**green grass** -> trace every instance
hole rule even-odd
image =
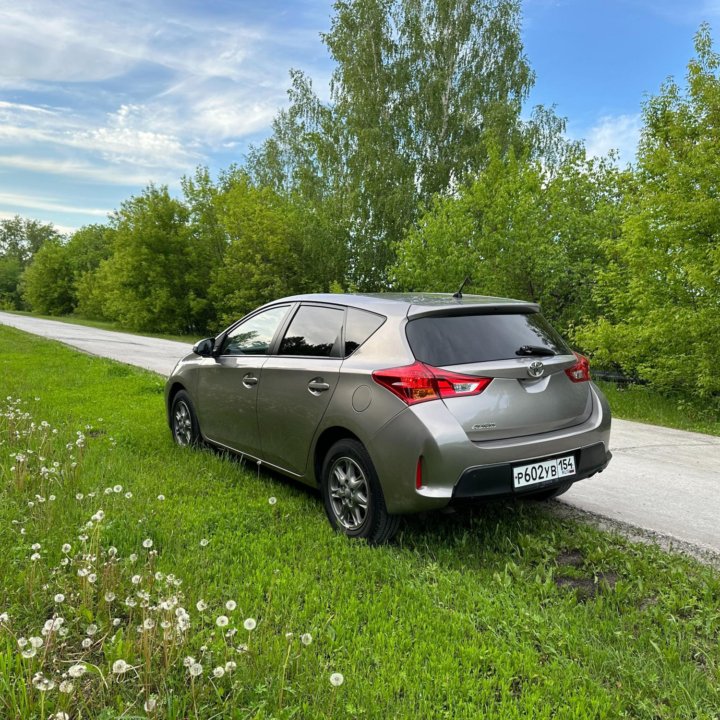
[[[59,316],[43,315],[26,311],[12,310],[5,310],[4,312],[31,317],[97,328],[105,330],[121,332],[127,332],[148,337],[153,337],[187,343],[194,344],[202,337],[196,335],[189,335],[146,333],[128,329],[115,322],[93,320],[74,315]]]
[[[720,417],[715,409],[709,406],[704,406],[697,402],[691,402],[686,399],[664,395],[646,386],[638,385],[617,385],[611,382],[595,381],[607,396],[614,417],[663,426],[715,435],[720,435]]]
[[[22,398],[30,420],[4,410],[0,422],[0,608],[10,619],[0,629],[0,718],[42,718],[60,710],[74,718],[405,718],[409,720],[443,718],[716,718],[720,704],[720,577],[709,567],[551,516],[539,506],[507,503],[406,519],[394,544],[376,549],[332,533],[317,495],[299,486],[208,451],[183,450],[172,445],[164,414],[160,377],[82,353],[11,329],[0,328],[0,397]],[[164,578],[168,572],[183,580],[178,601],[190,613],[190,630],[163,641],[159,631],[137,632],[144,618],[175,618],[175,613],[150,609],[178,592]],[[63,615],[67,636],[51,635],[33,658],[22,658],[16,639],[37,635],[54,612]],[[62,673],[82,662],[88,669],[67,694],[58,691]],[[33,686],[32,677],[39,669],[57,685],[45,693]],[[46,459],[30,456],[19,473],[16,452],[31,445]],[[202,666],[202,674],[193,680],[182,662],[190,655]],[[236,671],[215,680],[211,668],[236,661]],[[142,706],[150,694],[157,696],[157,709],[146,714]],[[122,659],[133,669],[113,675],[113,663]],[[76,572],[85,568],[98,574],[93,583]],[[60,465],[44,480],[37,467]],[[331,686],[330,675],[342,672],[345,684]],[[214,623],[220,613],[230,618],[222,631]],[[88,528],[85,523],[101,508],[105,515]],[[150,608],[143,608],[137,590],[148,593]],[[257,619],[256,630],[244,630],[244,619]],[[78,430],[86,436],[86,448],[77,448]],[[313,635],[308,647],[298,640],[303,632]],[[151,538],[156,557],[141,545]],[[233,612],[223,606],[230,598],[238,603]],[[111,603],[103,598],[109,589],[118,595]],[[208,610],[195,609],[202,598]]]

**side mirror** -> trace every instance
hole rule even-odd
[[[213,357],[215,338],[207,338],[202,340],[201,340],[193,346],[193,352],[198,355],[202,357]]]

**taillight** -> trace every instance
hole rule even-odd
[[[492,378],[463,375],[432,367],[420,362],[411,365],[376,371],[372,373],[373,379],[379,384],[388,389],[409,405],[436,399],[475,395],[480,394],[490,383]]]
[[[590,373],[590,365],[588,359],[579,353],[573,352],[577,359],[576,364],[565,370],[565,372],[571,380],[572,382],[577,383],[591,380]]]

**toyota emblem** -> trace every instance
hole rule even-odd
[[[539,378],[543,375],[544,371],[544,366],[542,362],[538,361],[533,361],[527,368],[528,375],[533,378]]]

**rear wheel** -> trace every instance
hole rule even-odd
[[[174,396],[171,408],[171,428],[174,441],[181,446],[195,446],[201,443],[201,436],[197,419],[192,402],[185,391],[181,390]]]
[[[563,483],[552,488],[528,496],[528,499],[536,501],[545,501],[556,498],[567,492],[573,484],[571,483]]]
[[[391,539],[397,531],[399,524],[399,517],[388,513],[375,469],[367,451],[361,443],[352,439],[345,439],[337,442],[330,448],[323,464],[321,480],[323,498],[326,512],[332,527],[350,537],[362,538],[373,544],[381,544]]]

